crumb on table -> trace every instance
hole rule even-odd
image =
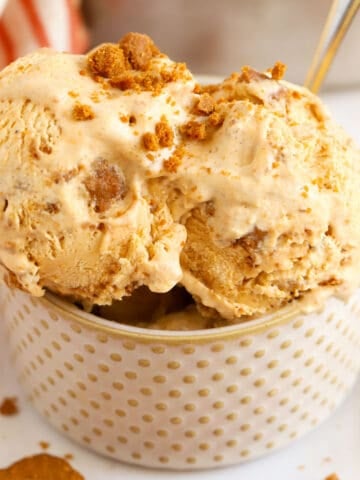
[[[81,474],[72,468],[68,462],[64,459],[46,454],[41,454],[23,458],[4,469],[0,469],[0,480],[80,480],[85,480]]]
[[[39,444],[40,447],[44,450],[45,450],[49,449],[50,445],[49,442],[44,441],[40,441]]]
[[[11,416],[15,415],[19,413],[19,410],[16,397],[5,397],[0,405],[0,414],[4,416]]]

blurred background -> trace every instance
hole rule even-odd
[[[86,20],[90,28],[90,41],[92,45],[106,41],[115,41],[128,31],[137,31],[149,34],[164,52],[178,61],[185,61],[194,73],[226,75],[247,63],[259,69],[265,69],[271,66],[275,61],[280,60],[288,65],[287,80],[303,83],[332,0],[166,0],[84,0],[83,7]],[[330,89],[360,87],[360,15],[358,15],[345,39],[327,79],[324,89]]]

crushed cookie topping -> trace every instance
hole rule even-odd
[[[139,72],[131,70],[126,72],[119,77],[110,79],[110,85],[124,91],[130,90],[135,92],[150,91],[157,95],[160,94],[164,86],[169,83],[190,78],[185,65],[186,64],[176,63],[170,66],[163,66],[159,72],[154,72],[150,71],[144,72]]]
[[[195,112],[201,115],[209,115],[214,112],[215,108],[215,101],[212,96],[208,93],[203,93],[205,94],[202,94],[195,108]]]
[[[105,44],[91,52],[88,56],[88,67],[95,81],[103,83],[104,79],[108,80],[110,85],[123,91],[131,90],[136,92],[149,91],[159,94],[164,86],[168,83],[176,81],[181,79],[185,80],[191,78],[185,64],[179,63],[172,63],[169,65],[160,65],[157,72],[151,69],[152,64],[151,59],[165,57],[159,50],[151,39],[146,35],[135,33],[129,33],[120,40],[118,44]]]
[[[155,151],[161,148],[170,147],[173,145],[174,139],[174,134],[172,129],[169,124],[164,117],[161,121],[156,123],[155,128],[155,133],[147,132],[142,136],[142,141],[143,145],[146,150]]]
[[[107,43],[98,48],[88,56],[88,65],[93,74],[105,77],[106,78],[112,78],[120,75],[129,68],[129,65],[122,49],[115,44]]]
[[[159,55],[160,52],[150,37],[146,35],[137,33],[132,33],[132,32],[125,35],[119,42],[120,49],[122,50],[126,58],[134,70],[138,70],[145,71],[148,69],[150,61],[153,57]]]
[[[214,127],[219,127],[223,124],[224,120],[224,115],[219,113],[219,112],[214,111],[208,118],[208,124]]]
[[[84,181],[85,186],[91,198],[95,205],[95,212],[102,213],[110,207],[113,201],[122,199],[126,196],[127,190],[124,175],[118,166],[111,164],[105,159],[100,159],[94,162],[93,171]]]
[[[74,120],[79,121],[84,121],[91,120],[96,117],[95,116],[93,109],[89,105],[77,103],[73,108],[72,112],[72,116]]]
[[[178,146],[175,151],[168,159],[163,162],[163,166],[165,170],[166,170],[170,173],[176,173],[178,168],[181,164],[182,163],[182,159],[185,153],[185,150],[183,146]]]
[[[162,147],[171,147],[173,144],[174,138],[174,134],[172,129],[169,124],[166,120],[161,120],[163,121],[158,122],[155,127],[155,133],[158,139],[159,145]]]
[[[277,80],[281,80],[284,76],[287,69],[287,66],[281,62],[277,61],[274,66],[270,69],[269,73],[271,74],[272,79]]]
[[[159,150],[159,142],[157,137],[155,133],[147,132],[142,136],[142,142],[145,149],[151,151],[155,151]]]
[[[181,126],[181,133],[185,136],[192,139],[197,140],[204,140],[206,137],[206,125],[204,122],[200,122],[192,120],[188,122]]]

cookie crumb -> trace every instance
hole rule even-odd
[[[151,151],[155,151],[159,150],[159,143],[156,134],[149,132],[146,133],[142,135],[142,142],[145,149]]]
[[[340,479],[336,473],[334,473],[329,475],[323,480],[340,480]]]
[[[276,64],[271,68],[270,72],[272,79],[277,80],[281,80],[284,76],[287,69],[287,66],[281,62],[277,61],[279,62],[274,63]]]
[[[49,442],[44,441],[40,441],[39,443],[39,447],[40,446],[42,450],[46,450],[49,449],[50,445]]]
[[[124,54],[123,50],[114,44],[108,43],[99,47],[88,55],[88,66],[91,72],[96,75],[99,75],[106,78],[113,78],[120,75],[129,68],[129,66]]]
[[[123,114],[119,114],[119,118],[121,122],[126,123],[130,122],[129,121],[129,117],[128,116]]]
[[[95,116],[95,115],[92,109],[89,105],[83,104],[76,104],[73,108],[72,112],[72,116],[74,120],[81,121],[92,120]]]
[[[4,416],[13,416],[19,413],[19,410],[16,397],[5,397],[2,402],[0,406],[0,414]]]
[[[206,127],[205,123],[201,123],[196,121],[190,121],[181,126],[181,133],[187,137],[196,140],[204,140],[206,137]]]
[[[207,93],[203,93],[205,94],[202,94],[197,104],[195,109],[196,113],[200,114],[201,115],[209,115],[213,113],[215,109],[215,102],[212,96]]]
[[[160,52],[150,37],[146,35],[137,33],[128,33],[120,40],[118,44],[105,44],[92,51],[88,56],[88,71],[92,76],[93,80],[99,83],[105,88],[115,87],[125,92],[130,90],[134,92],[151,91],[155,95],[160,94],[164,86],[169,83],[179,80],[187,80],[191,79],[191,75],[188,71],[185,64],[170,62],[170,64],[153,64],[152,59],[156,57],[161,57],[165,58],[166,56]]]
[[[86,188],[91,198],[95,205],[95,211],[98,213],[102,213],[109,208],[113,201],[123,199],[127,192],[126,184],[124,176],[122,172],[118,166],[110,164],[106,159],[100,159],[94,162],[93,173],[86,178],[84,182]]]
[[[183,156],[185,152],[183,148],[184,147],[178,147],[175,151],[168,159],[163,162],[163,166],[165,170],[166,170],[170,173],[176,173],[178,168],[181,164]]]
[[[74,459],[74,455],[70,453],[68,453],[64,455],[64,459],[68,461],[72,461]]]
[[[173,144],[174,138],[174,134],[172,129],[168,123],[168,122],[164,120],[159,122],[158,122],[155,127],[155,133],[157,137],[159,145],[162,147],[171,147]]]
[[[214,127],[219,127],[223,124],[224,120],[224,115],[222,115],[218,112],[214,111],[208,118],[208,124]]]
[[[64,459],[46,454],[40,454],[33,456],[24,458],[14,463],[5,469],[0,469],[0,480],[21,479],[35,480],[38,479],[65,480],[85,480],[85,478],[77,471],[73,469],[65,459]]]
[[[130,32],[120,39],[119,44],[122,50],[125,57],[132,67],[136,70],[146,71],[152,58],[160,53],[158,49],[150,37],[144,34]]]

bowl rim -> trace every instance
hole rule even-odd
[[[206,343],[219,340],[235,340],[242,337],[259,334],[272,328],[286,324],[293,320],[295,317],[306,313],[301,310],[297,304],[290,304],[275,312],[255,319],[232,325],[209,329],[182,331],[173,331],[154,329],[149,329],[118,323],[81,310],[71,303],[47,291],[45,296],[35,299],[39,302],[48,310],[56,310],[63,317],[70,318],[72,321],[85,327],[109,335],[128,340],[134,340],[141,343],[155,343],[182,344],[186,343],[197,344]],[[30,301],[34,298],[30,296]]]

